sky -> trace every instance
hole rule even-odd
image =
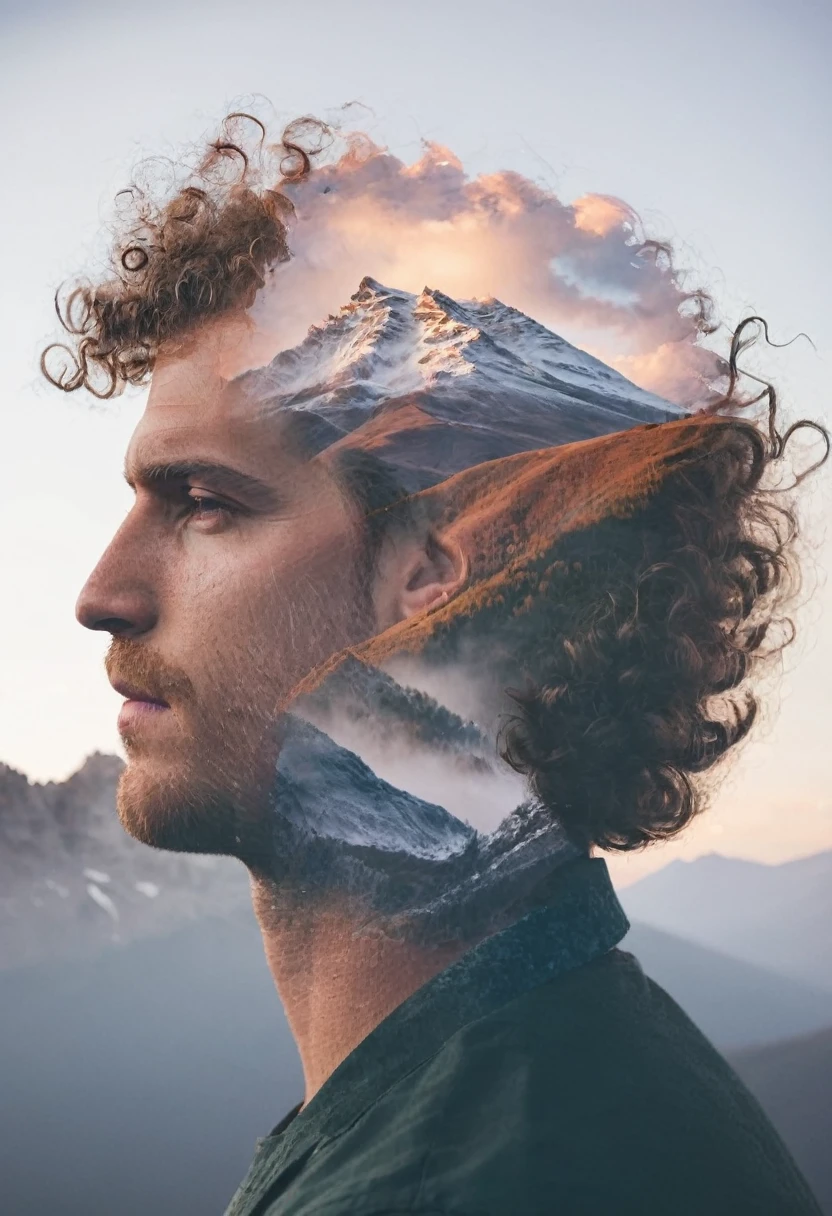
[[[72,617],[77,592],[131,502],[120,475],[123,452],[142,405],[139,396],[102,406],[76,395],[66,398],[40,381],[39,350],[56,332],[51,296],[59,282],[96,262],[110,202],[140,156],[197,145],[227,111],[266,96],[285,119],[308,111],[326,117],[348,102],[362,102],[362,127],[408,164],[419,159],[426,139],[448,147],[472,176],[513,169],[545,184],[566,203],[592,192],[620,197],[639,212],[650,234],[674,240],[682,262],[712,289],[729,324],[751,311],[766,315],[779,342],[805,330],[812,338],[760,357],[782,394],[786,415],[832,420],[829,387],[832,317],[826,296],[832,243],[828,218],[830,86],[825,50],[832,42],[832,11],[826,3],[706,0],[694,6],[633,0],[632,4],[426,0],[418,5],[370,0],[214,4],[147,1],[141,6],[39,1],[0,6],[0,103],[7,121],[0,217],[3,277],[0,286],[0,377],[4,593],[0,606],[0,759],[39,780],[64,778],[93,750],[118,751],[117,699],[100,667],[106,640],[81,630]],[[627,860],[629,875],[679,855],[714,850],[773,862],[832,846],[832,802],[826,768],[832,715],[832,537],[825,536],[823,518],[832,509],[832,465],[828,465],[807,497],[806,537],[811,551],[798,644],[788,652],[757,737],[738,753],[702,821],[676,845]]]

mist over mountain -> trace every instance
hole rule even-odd
[[[713,853],[691,861],[677,860],[621,891],[621,901],[630,917],[665,931],[832,992],[832,850],[773,866]]]
[[[489,732],[470,716],[464,717],[443,704],[442,700],[408,681],[431,675],[411,663],[402,683],[391,675],[350,655],[327,675],[324,681],[296,705],[297,712],[324,731],[334,742],[360,756],[378,777],[428,802],[438,803],[453,815],[480,832],[490,833],[529,796],[526,781],[499,759],[494,726]],[[437,690],[439,697],[462,695],[471,682],[460,668],[451,673],[446,669],[444,686]],[[474,712],[482,717],[482,703]]]
[[[325,730],[339,717],[347,717],[353,726],[373,733],[383,745],[404,743],[412,749],[440,751],[452,757],[457,764],[469,771],[484,771],[495,766],[497,757],[495,744],[473,720],[465,720],[425,692],[399,682],[388,673],[349,656],[317,688],[303,698],[302,713]]]

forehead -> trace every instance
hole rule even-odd
[[[250,471],[263,475],[297,458],[290,412],[271,409],[252,390],[250,377],[245,387],[241,376],[249,369],[260,365],[262,339],[246,319],[234,317],[207,324],[181,344],[160,350],[145,411],[129,443],[127,465],[168,463],[184,459],[221,460],[243,463]]]

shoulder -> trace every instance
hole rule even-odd
[[[340,1212],[365,1216],[402,1211],[429,1216],[499,1216],[520,1211],[529,1216],[561,1210],[571,1215],[723,1216],[817,1216],[818,1210],[788,1153],[758,1104],[728,1065],[670,997],[644,974],[634,957],[615,949],[606,956],[517,998],[494,1013],[458,1029],[435,1056],[390,1089],[345,1132],[320,1148],[319,1177],[339,1180]]]
[[[523,996],[490,1018],[465,1028],[425,1073],[425,1084],[443,1090],[444,1118],[433,1155],[433,1165],[441,1172],[455,1154],[477,1161],[485,1195],[500,1196],[509,1212],[511,1195],[525,1195],[529,1211],[544,1211],[541,1196],[552,1194],[571,1212],[661,1213],[739,1216],[807,1216],[820,1212],[792,1158],[765,1113],[731,1067],[671,997],[644,973],[634,956],[615,949],[603,957]],[[471,1145],[461,1145],[457,1130],[467,1127]],[[488,1147],[478,1148],[487,1127]]]

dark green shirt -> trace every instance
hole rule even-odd
[[[413,994],[364,1039],[299,1113],[297,1107],[257,1146],[255,1161],[225,1216],[570,1216],[820,1216],[820,1210],[777,1132],[735,1073],[669,996],[644,974],[633,956],[614,948],[629,928],[602,859],[586,858],[556,870],[548,902],[471,950]]]

